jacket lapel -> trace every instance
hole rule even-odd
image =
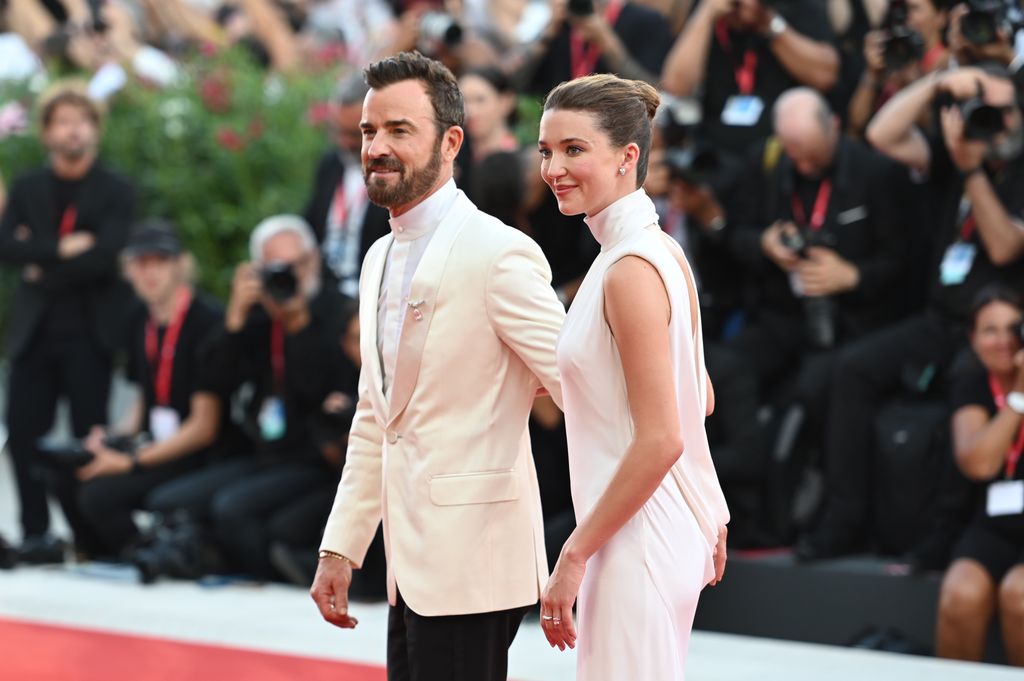
[[[417,381],[423,349],[437,302],[437,294],[448,258],[455,241],[475,208],[460,190],[457,200],[438,226],[426,249],[413,277],[399,344],[389,403],[388,420],[389,425],[400,415],[407,405]]]
[[[383,392],[383,380],[382,369],[378,347],[378,302],[385,265],[393,239],[391,235],[383,237],[385,241],[372,259],[368,258],[365,263],[365,290],[361,292],[360,301],[361,354],[365,371],[370,371],[370,395],[375,411],[382,416],[387,416],[387,405]]]

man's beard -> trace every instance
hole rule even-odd
[[[407,205],[424,196],[436,183],[441,171],[441,139],[435,145],[429,162],[421,169],[409,169],[394,157],[384,157],[370,160],[364,168],[364,178],[369,198],[373,203],[386,208],[394,208]],[[385,179],[371,180],[370,175],[374,170],[385,170],[398,171],[399,175],[397,183],[389,186]]]
[[[1024,125],[1019,125],[1004,134],[1002,139],[992,145],[987,155],[990,160],[1007,161],[1013,160],[1019,156],[1024,148]]]
[[[59,157],[67,161],[76,162],[88,157],[93,150],[93,146],[87,143],[71,144],[56,144],[51,147],[51,153],[55,156]]]

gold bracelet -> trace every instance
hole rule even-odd
[[[321,549],[318,554],[320,559],[327,558],[331,558],[347,562],[352,568],[356,567],[354,561],[340,553],[324,549]]]

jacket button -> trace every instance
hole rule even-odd
[[[387,431],[387,442],[392,445],[396,444],[399,439],[397,432],[393,431]]]

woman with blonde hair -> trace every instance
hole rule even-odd
[[[700,590],[722,578],[725,566],[728,511],[710,455],[703,421],[713,409],[713,391],[704,366],[700,313],[693,274],[680,247],[660,230],[656,208],[643,189],[651,143],[651,122],[660,100],[649,84],[598,74],[563,83],[548,93],[540,126],[541,173],[565,215],[582,214],[602,249],[578,291],[558,341],[558,358],[563,387],[572,491],[578,526],[565,543],[541,600],[541,623],[551,645],[575,647],[577,636],[571,607],[579,594],[577,678],[587,681],[634,679],[676,681],[683,678],[691,628]]]

